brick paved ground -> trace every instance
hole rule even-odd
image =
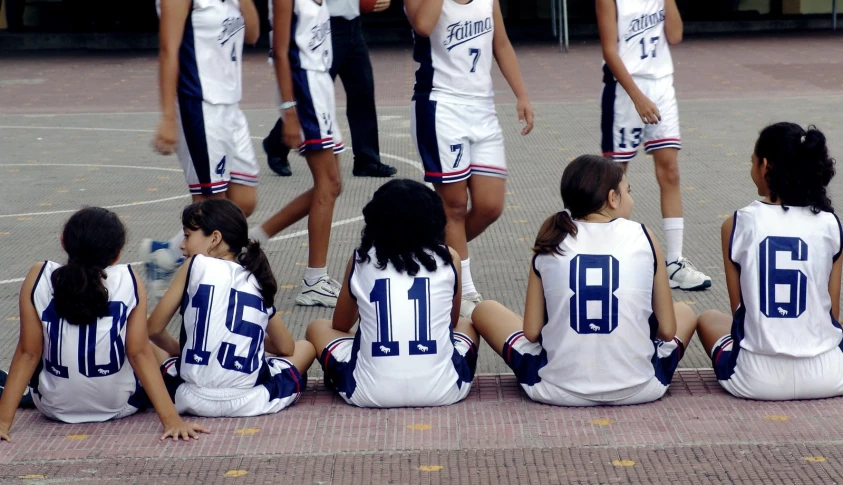
[[[0,444],[0,483],[20,481],[159,483],[547,483],[570,482],[631,483],[840,482],[843,420],[840,400],[788,403],[754,403],[726,397],[711,377],[708,361],[694,341],[670,396],[655,404],[619,409],[561,410],[524,401],[502,361],[483,345],[479,371],[496,376],[480,378],[467,402],[439,410],[364,411],[347,407],[316,387],[297,406],[274,417],[208,421],[215,433],[192,445],[155,443],[159,425],[152,413],[105,425],[56,425],[31,412],[20,413],[14,444]],[[155,62],[151,53],[12,56],[3,58],[0,73],[0,320],[0,368],[7,367],[17,339],[17,293],[20,279],[35,260],[62,258],[57,235],[67,214],[84,204],[115,206],[131,231],[123,261],[137,261],[137,241],[143,237],[167,238],[178,229],[178,210],[187,200],[176,160],[153,155],[149,147],[157,109]],[[689,40],[674,50],[683,132],[682,172],[686,213],[686,253],[714,278],[714,288],[704,293],[674,293],[696,310],[728,308],[717,232],[723,217],[754,198],[748,159],[757,131],[766,123],[785,119],[818,125],[828,134],[833,155],[843,153],[843,124],[837,115],[843,108],[843,44],[837,36]],[[521,139],[506,85],[497,78],[499,108],[511,170],[507,208],[501,220],[473,245],[474,273],[483,294],[522,311],[530,244],[542,219],[559,208],[558,179],[567,160],[598,149],[599,47],[589,42],[562,56],[551,46],[520,46],[517,51],[538,113],[536,133]],[[374,51],[383,155],[405,177],[421,179],[409,134],[409,98],[413,68],[407,47]],[[282,290],[276,303],[297,337],[312,318],[330,316],[327,310],[294,308],[293,299],[306,256],[305,226],[299,223],[267,248]],[[359,210],[380,182],[351,178],[351,153],[343,158],[346,187],[336,214],[329,264],[336,275],[359,238]],[[244,103],[254,138],[265,135],[276,115],[267,108],[274,82],[260,52],[246,56]],[[657,190],[650,162],[641,156],[631,169],[636,218],[661,233]],[[265,172],[254,222],[264,219],[310,181],[303,163],[296,158],[293,178],[282,179]],[[840,181],[834,181],[831,195],[841,201]]]

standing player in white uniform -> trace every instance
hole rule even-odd
[[[682,253],[684,226],[678,159],[678,152],[681,146],[678,109],[673,82],[673,66],[669,45],[682,42],[683,25],[675,0],[596,0],[597,16],[605,63],[603,67],[604,81],[601,128],[603,154],[622,164],[625,172],[643,142],[644,152],[653,156],[656,176],[661,192],[661,204],[666,242],[666,257],[670,287],[686,290],[701,290],[711,286],[711,279],[697,269]]]
[[[739,210],[723,223],[721,232],[723,256],[732,315],[710,310],[700,315],[698,332],[702,344],[711,357],[717,378],[728,392],[742,398],[777,400],[824,398],[843,395],[843,332],[839,323],[843,229],[827,194],[827,188],[835,173],[834,160],[829,158],[825,136],[813,126],[805,130],[793,123],[777,123],[762,130],[753,150],[751,176],[763,200],[754,202]]]
[[[507,36],[498,0],[404,0],[405,10],[414,31],[414,59],[419,63],[413,97],[411,125],[412,135],[425,170],[425,180],[432,183],[443,200],[448,220],[446,241],[460,256],[462,271],[462,290],[461,315],[469,318],[474,307],[482,298],[475,287],[471,276],[468,243],[484,232],[503,213],[507,172],[503,136],[496,115],[491,71],[493,56],[517,98],[518,120],[526,123],[521,135],[527,135],[533,128],[533,112],[514,50]]]
[[[548,218],[537,235],[528,283],[524,320],[497,302],[489,301],[479,304],[473,313],[473,322],[478,332],[503,358],[513,370],[526,393],[535,401],[564,406],[624,405],[650,402],[662,397],[670,384],[673,374],[695,329],[696,315],[686,304],[672,302],[663,255],[651,232],[641,224],[628,220],[633,205],[625,175],[618,165],[605,157],[587,155],[576,158],[563,172],[560,192],[566,209]]]
[[[242,56],[244,43],[255,44],[259,36],[259,18],[253,0],[156,0],[160,19],[160,84],[162,115],[154,142],[155,147],[162,155],[177,153],[193,201],[214,197],[225,197],[237,204],[248,217],[257,205],[258,166],[246,119],[238,104],[242,96]],[[142,240],[141,253],[147,262],[146,269],[151,291],[159,297],[177,265],[181,263],[182,230],[169,241]]]
[[[298,305],[335,307],[340,285],[327,273],[327,257],[334,206],[342,188],[339,155],[344,149],[342,135],[336,119],[334,85],[329,72],[332,62],[332,45],[329,13],[323,0],[273,0],[270,5],[270,20],[273,25],[273,60],[282,101],[279,106],[284,120],[284,143],[291,147],[297,147],[306,160],[314,181],[313,187],[298,196],[260,226],[252,230],[251,236],[261,243],[303,218],[308,216],[308,263],[296,301]]]
[[[173,282],[149,318],[150,339],[173,358],[164,362],[162,368],[168,388],[179,412],[209,417],[254,416],[278,412],[296,402],[306,387],[305,375],[315,356],[313,348],[307,341],[295,342],[274,307],[277,284],[268,261],[259,244],[248,239],[248,224],[240,209],[228,200],[211,199],[190,204],[182,214],[185,235],[183,250],[188,260],[177,273]],[[183,317],[179,342],[167,333],[166,326],[177,310]],[[265,357],[265,347],[268,352],[286,357]]]
[[[198,432],[208,432],[203,427],[182,421],[168,396],[150,345],[146,329],[146,293],[130,266],[116,264],[126,240],[125,229],[116,214],[105,209],[90,206],[72,215],[62,231],[62,244],[68,255],[68,263],[64,265],[49,261],[34,265],[25,280],[20,293],[20,338],[0,402],[0,440],[10,440],[10,431],[16,410],[29,381],[33,402],[44,416],[66,423],[101,422],[131,415],[152,402],[166,430],[162,438],[195,438]]]
[[[361,243],[350,260],[333,320],[316,320],[307,328],[307,338],[317,349],[327,385],[338,392],[348,403],[363,407],[408,407],[449,405],[464,399],[470,390],[477,361],[477,336],[470,321],[459,317],[460,289],[459,269],[453,263],[459,254],[444,245],[446,218],[441,199],[421,183],[405,179],[389,181],[378,189],[363,211],[365,222]],[[349,331],[360,320],[356,335]]]

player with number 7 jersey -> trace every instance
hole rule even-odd
[[[415,181],[396,179],[381,187],[363,211],[366,223],[361,243],[349,262],[333,320],[316,320],[308,328],[307,337],[319,353],[327,384],[338,392],[348,403],[363,407],[409,407],[449,405],[464,399],[470,390],[477,359],[477,336],[470,321],[459,317],[460,286],[459,271],[454,264],[456,253],[444,245],[445,216],[441,200],[432,190]],[[359,326],[355,335],[349,332],[359,318]]]

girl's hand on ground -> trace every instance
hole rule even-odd
[[[171,426],[167,426],[164,433],[159,440],[163,440],[172,437],[173,441],[179,441],[180,438],[187,442],[191,439],[199,439],[199,434],[203,433],[207,434],[211,431],[200,424],[188,423],[180,419],[178,420],[180,421]]]

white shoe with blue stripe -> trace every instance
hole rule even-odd
[[[306,280],[302,280],[300,291],[296,298],[296,304],[302,306],[322,306],[331,308],[335,308],[341,287],[339,283],[328,276],[328,274],[321,277],[312,285],[308,284]]]

